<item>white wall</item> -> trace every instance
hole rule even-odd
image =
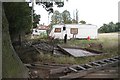
[[[73,28],[78,28],[78,34],[76,34],[76,38],[87,38],[88,36],[92,39],[96,39],[97,37],[98,32],[98,28],[94,25],[80,25],[72,24],[68,24],[64,26],[66,26],[66,31],[63,31],[63,26],[65,25],[54,25],[52,30],[49,36],[51,36],[55,38],[64,39],[64,35],[67,33],[67,39],[69,39],[73,37],[73,34],[70,33],[70,29]],[[54,32],[55,28],[61,28],[61,32],[60,33],[56,33]]]
[[[38,35],[39,36],[44,33],[44,34],[48,34],[46,32],[46,30],[45,30],[33,29],[33,33],[32,34],[34,35]],[[37,32],[36,33],[36,31],[37,31]]]

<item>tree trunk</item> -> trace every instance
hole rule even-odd
[[[2,77],[5,78],[28,78],[28,69],[24,66],[22,62],[16,53],[12,45],[10,38],[9,31],[9,27],[7,26],[9,26],[4,12],[4,8],[2,11]],[[2,8],[1,4],[0,7],[1,8]]]
[[[21,46],[22,41],[21,34],[19,34],[19,46]]]

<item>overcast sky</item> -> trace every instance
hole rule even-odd
[[[60,12],[64,12],[62,11],[67,10],[70,12],[72,19],[73,17],[73,13],[76,9],[80,12],[78,13],[79,15],[79,21],[82,20],[86,21],[89,24],[93,24],[98,26],[99,28],[102,24],[103,26],[103,23],[108,23],[112,21],[115,23],[118,22],[118,4],[119,0],[69,0],[67,3],[66,1],[64,7],[60,8],[57,8],[55,5],[54,10],[58,10]],[[52,13],[49,17],[49,21],[48,18],[48,12],[41,6],[37,5],[36,4],[34,8],[36,13],[41,15],[41,19],[40,23],[43,24],[41,23],[45,23],[45,25],[49,25],[48,24],[51,19],[50,20]]]

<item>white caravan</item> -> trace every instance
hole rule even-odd
[[[59,25],[53,25],[53,27],[49,35],[49,36],[54,38],[54,39],[58,38],[59,39],[64,39],[65,34],[67,34],[67,39],[76,38],[80,39],[84,39],[88,38],[89,35],[90,39],[96,39],[98,35],[98,27],[96,25],[84,24],[67,24],[61,25],[57,24]]]
[[[37,29],[33,29],[33,30],[32,34],[37,36],[46,35],[47,35],[47,31],[45,30]]]

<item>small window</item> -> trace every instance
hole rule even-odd
[[[55,31],[53,32],[61,32],[61,28],[55,28]]]
[[[78,28],[71,28],[71,34],[78,34]]]
[[[37,30],[34,31],[37,32]]]
[[[63,31],[67,29],[66,28],[64,25],[63,30]]]

